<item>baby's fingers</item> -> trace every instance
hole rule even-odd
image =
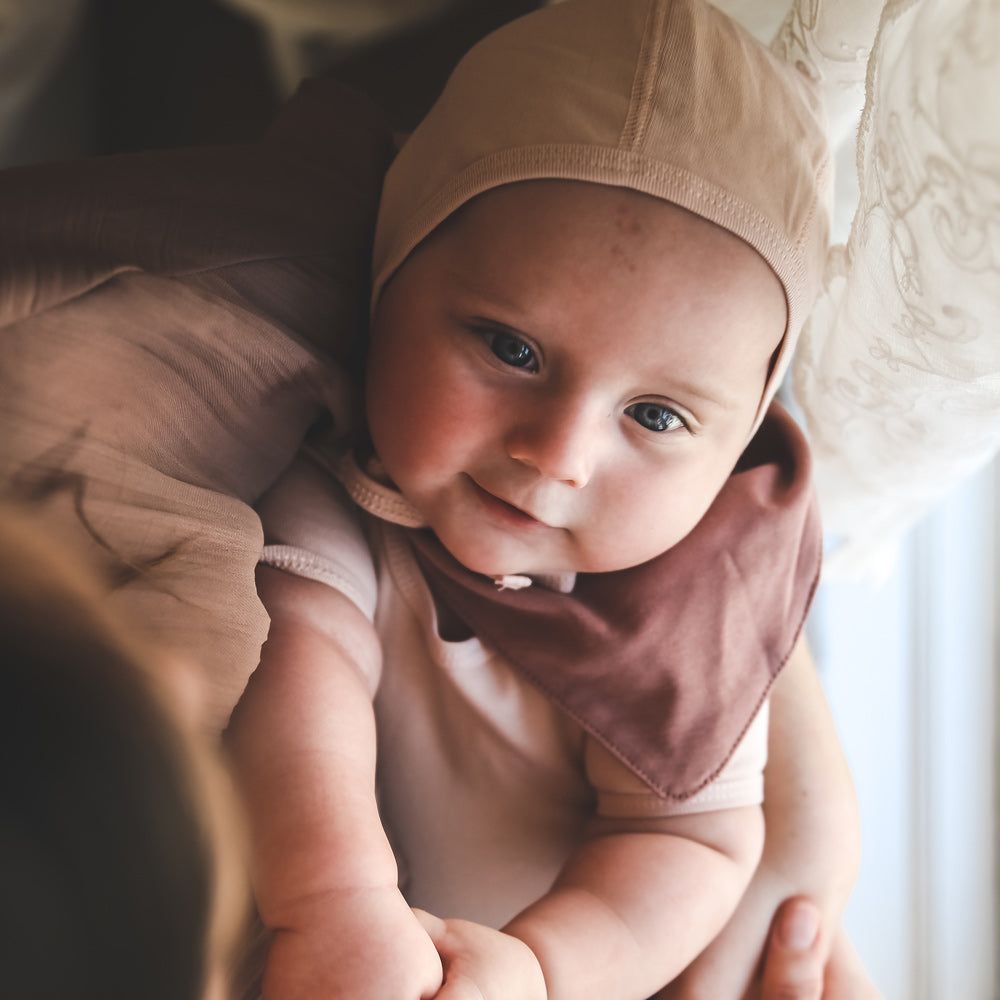
[[[447,929],[447,922],[424,910],[417,908],[412,908],[412,912],[433,942],[436,947],[443,942]]]
[[[435,996],[433,1000],[491,1000],[484,996],[478,985],[468,978],[458,976],[446,977],[443,986]]]
[[[465,920],[442,920],[424,911],[414,910],[415,915],[438,951],[444,970],[444,985],[436,996],[438,1000],[543,1000],[546,995],[544,979],[537,960],[529,947],[517,938],[494,929]]]
[[[435,1000],[488,1000],[475,982],[460,971],[461,935],[449,935],[449,923],[426,911],[414,908],[413,913],[430,938],[441,958],[444,969],[444,981],[442,987],[435,995]]]

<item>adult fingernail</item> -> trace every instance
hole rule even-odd
[[[814,906],[802,903],[786,907],[779,925],[779,937],[783,946],[794,951],[806,951],[814,945],[820,929],[821,915]]]

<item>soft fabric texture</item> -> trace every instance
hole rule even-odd
[[[832,169],[822,101],[810,78],[776,57],[720,11],[701,0],[574,0],[534,12],[499,29],[474,47],[459,64],[435,106],[405,144],[388,172],[379,212],[373,267],[373,299],[414,247],[456,209],[475,196],[500,185],[537,178],[562,178],[626,187],[674,202],[743,238],[768,262],[784,286],[788,308],[787,329],[758,414],[758,426],[789,362],[798,334],[820,285],[829,235]]]
[[[201,663],[209,701],[207,725],[222,726],[256,664],[269,621],[255,591],[254,570],[263,541],[259,520],[250,505],[289,463],[309,426],[326,411],[345,432],[353,417],[344,373],[366,318],[368,260],[376,200],[392,144],[371,107],[331,84],[315,84],[302,90],[262,141],[254,145],[150,153],[5,171],[0,182],[0,493],[31,504],[52,531],[88,548],[113,590],[113,601],[163,647]]]

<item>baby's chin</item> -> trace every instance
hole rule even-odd
[[[684,538],[659,538],[667,546],[641,544],[630,546],[596,546],[588,550],[578,544],[562,544],[557,547],[559,551],[544,551],[544,537],[535,547],[528,541],[490,539],[463,531],[451,533],[444,526],[441,532],[435,532],[440,542],[453,558],[469,571],[492,579],[515,576],[560,578],[570,574],[598,574],[618,572],[634,568],[662,555]]]
[[[545,568],[540,565],[525,565],[521,563],[493,562],[471,560],[467,561],[455,556],[456,560],[468,570],[475,574],[483,576],[498,581],[504,578],[517,577],[554,577],[577,572],[573,570],[551,568]]]
[[[466,569],[473,573],[496,580],[504,577],[521,576],[531,577],[556,576],[576,572],[576,570],[532,558],[520,558],[483,550],[481,546],[464,544],[449,545],[448,541],[439,537],[439,540],[452,557]]]
[[[592,564],[569,565],[563,560],[548,561],[530,556],[526,558],[498,558],[495,553],[484,553],[478,549],[461,546],[451,547],[440,539],[445,548],[459,564],[471,572],[498,581],[503,578],[522,577],[560,579],[580,573],[601,573],[614,572],[634,567],[637,563],[614,559]]]
[[[642,553],[642,558],[629,558],[628,554],[622,553],[617,558],[613,555],[607,558],[581,562],[571,566],[561,563],[530,559],[520,561],[479,559],[466,553],[462,555],[448,548],[450,554],[467,569],[474,573],[496,580],[506,577],[523,577],[559,579],[578,574],[600,574],[621,572],[636,568],[659,557],[670,549]]]

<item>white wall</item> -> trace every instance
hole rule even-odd
[[[888,1000],[990,1000],[1000,996],[996,984],[996,779],[994,738],[997,710],[994,611],[997,593],[997,555],[993,527],[996,516],[997,478],[992,467],[961,487],[941,509],[910,535],[889,578],[882,585],[829,581],[823,584],[811,624],[811,639],[858,789],[864,826],[864,851],[859,882],[846,917],[847,926],[875,981]]]

